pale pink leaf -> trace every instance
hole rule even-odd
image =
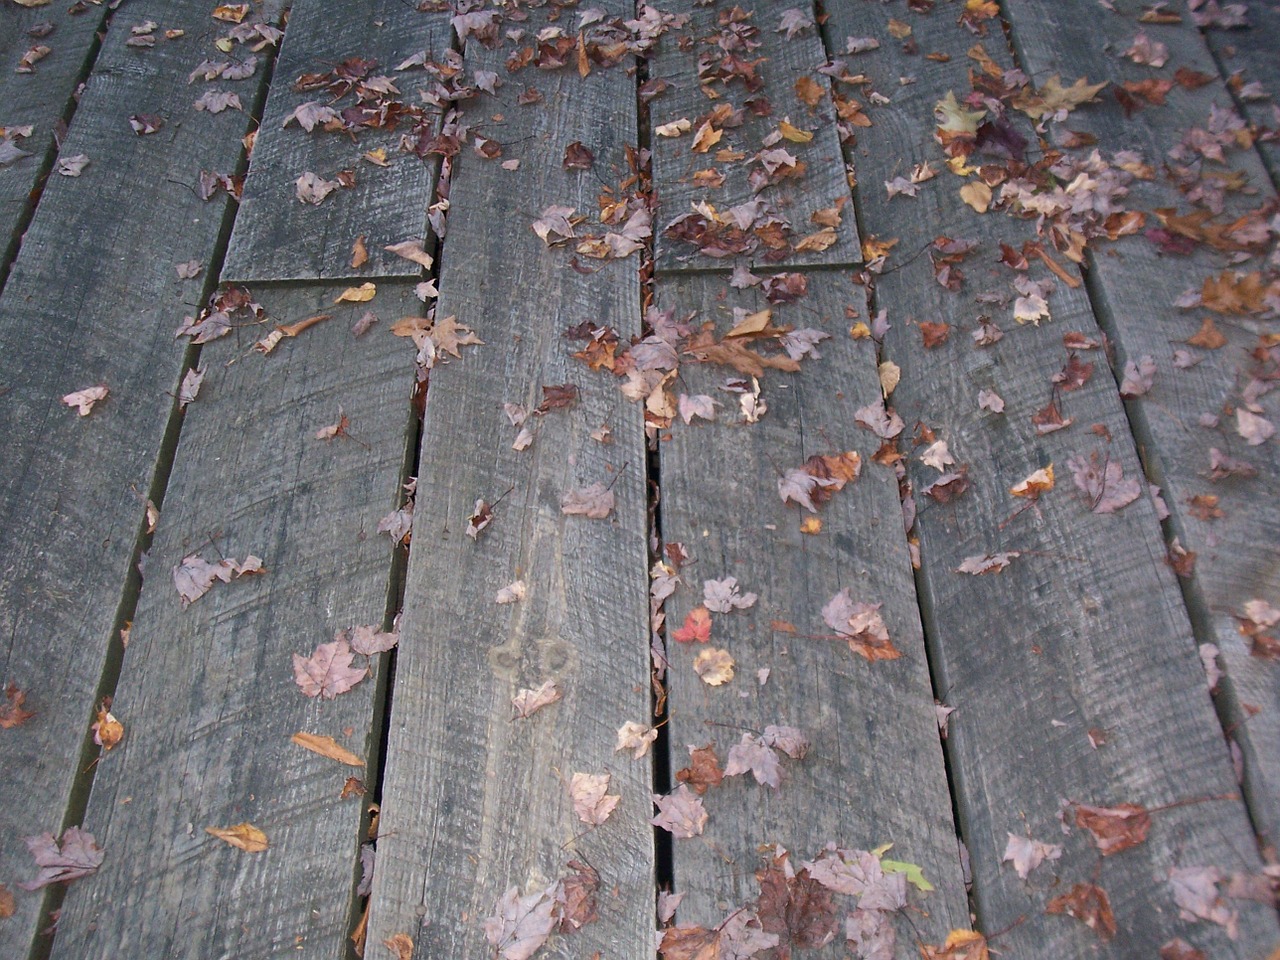
[[[621,800],[620,795],[609,795],[607,792],[611,777],[610,773],[594,774],[575,772],[572,776],[569,789],[575,813],[582,822],[592,825],[600,825],[606,821]]]
[[[62,397],[62,403],[77,410],[81,417],[87,416],[92,410],[95,404],[106,398],[109,393],[109,388],[104,384],[95,386],[72,392]]]
[[[537,689],[523,688],[512,698],[512,704],[516,712],[516,717],[520,719],[528,718],[543,707],[562,699],[563,694],[557,687],[554,680],[546,680]]]
[[[682,783],[674,793],[667,795],[653,795],[653,801],[660,811],[650,822],[670,832],[678,839],[687,839],[701,834],[708,818],[700,797]]]
[[[1059,845],[1048,844],[1010,833],[1001,862],[1012,862],[1015,870],[1021,879],[1027,879],[1028,875],[1046,859],[1056,860],[1061,856],[1063,848]]]
[[[587,487],[569,491],[561,500],[561,513],[568,515],[579,515],[594,519],[605,519],[615,508],[615,498],[613,491],[600,482],[596,482]]]
[[[354,655],[346,639],[337,639],[332,642],[319,645],[310,658],[293,653],[293,661],[295,681],[304,695],[314,697],[320,696],[328,700],[350,690],[369,673],[366,667],[356,668],[352,666]]]
[[[503,960],[529,960],[545,942],[557,923],[555,912],[558,882],[524,897],[514,885],[499,899],[493,915],[484,919],[483,926],[486,938]]]
[[[66,882],[91,875],[97,871],[104,859],[105,853],[96,843],[95,836],[73,825],[64,831],[60,840],[55,840],[54,835],[48,832],[23,839],[39,870],[37,877],[32,881],[21,882],[17,885],[30,892],[58,882]]]
[[[758,596],[753,592],[741,593],[736,578],[730,576],[719,580],[708,579],[704,581],[704,606],[711,611],[727,613],[735,609],[745,609],[754,605]]]

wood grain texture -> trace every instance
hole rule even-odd
[[[1252,447],[1236,432],[1235,408],[1247,402],[1241,391],[1266,367],[1250,354],[1275,324],[1258,314],[1237,316],[1174,307],[1175,299],[1228,267],[1242,274],[1264,267],[1262,256],[1236,265],[1204,245],[1187,257],[1164,255],[1143,238],[1133,236],[1091,261],[1095,304],[1116,342],[1115,369],[1120,380],[1127,362],[1151,355],[1159,368],[1151,391],[1128,402],[1151,479],[1163,487],[1181,546],[1198,554],[1189,594],[1201,639],[1222,649],[1229,680],[1223,691],[1232,737],[1244,753],[1250,807],[1264,847],[1273,853],[1280,840],[1280,663],[1250,656],[1236,617],[1251,598],[1280,602],[1280,448],[1274,439]],[[1019,2],[1013,6],[1015,38],[1031,69],[1119,81],[1153,73],[1151,69],[1101,52],[1095,27],[1085,30],[1050,3]],[[1103,143],[1122,144],[1154,159],[1172,150],[1193,127],[1206,128],[1212,108],[1231,109],[1231,98],[1223,85],[1217,82],[1194,91],[1178,91],[1165,110],[1144,110],[1127,119],[1114,101],[1083,112],[1079,126],[1097,135]],[[1211,163],[1206,173],[1238,171],[1253,190],[1225,198],[1229,218],[1275,201],[1276,193],[1255,150],[1227,150],[1225,166]],[[1213,74],[1215,65],[1195,25],[1186,22],[1147,30],[1170,50],[1167,72],[1177,65]],[[1147,209],[1180,205],[1176,186],[1159,179],[1134,185],[1132,204]],[[1250,462],[1258,471],[1258,477],[1210,480],[1210,449]],[[1227,343],[1215,351],[1186,345],[1206,317],[1214,317]],[[1136,27],[1132,17],[1111,16],[1100,21],[1117,51],[1125,49]],[[1258,399],[1255,412],[1280,424],[1280,399],[1274,392]],[[1201,517],[1192,497],[1217,496],[1222,518]],[[1180,347],[1192,353],[1196,364],[1184,370],[1174,367],[1173,352]],[[1217,428],[1198,425],[1201,415],[1219,417]]]
[[[286,323],[330,310],[340,315],[280,344],[270,356],[243,355],[249,344],[227,337],[201,352],[208,377],[186,417],[112,709],[125,725],[125,740],[100,760],[84,824],[109,853],[98,875],[72,886],[64,905],[52,956],[80,960],[130,955],[196,958],[294,956],[343,959],[366,800],[340,797],[347,776],[367,778],[367,771],[319,757],[289,742],[299,730],[331,737],[360,757],[376,757],[379,658],[369,659],[372,675],[335,700],[307,699],[294,683],[292,653],[308,656],[342,628],[383,622],[392,560],[388,539],[375,532],[380,518],[398,505],[413,378],[413,345],[377,328],[354,341],[352,307],[333,308],[338,286],[257,291],[270,314]],[[257,555],[267,573],[220,584],[184,610],[170,572],[190,553],[209,559]],[[228,827],[244,821],[263,829],[271,844],[265,853],[244,853],[207,834],[206,827]],[[414,309],[413,285],[384,286],[368,307],[394,317]],[[349,436],[320,440],[314,433],[337,420],[340,410],[350,419]]]
[[[753,872],[762,865],[760,846],[776,842],[790,851],[796,868],[829,843],[866,850],[893,842],[889,857],[918,863],[937,891],[911,895],[913,928],[902,922],[895,957],[918,957],[917,939],[940,944],[950,929],[967,926],[968,911],[924,645],[894,470],[869,461],[880,442],[854,424],[854,411],[881,396],[873,342],[849,338],[846,306],[865,319],[865,297],[844,272],[814,271],[807,299],[774,308],[773,323],[821,330],[831,335],[795,374],[769,370],[759,382],[769,409],[757,425],[744,422],[735,396],[721,391],[729,368],[681,364],[681,391],[710,394],[725,404],[716,423],[675,424],[660,447],[663,539],[683,543],[692,557],[681,573],[685,583],[667,603],[671,769],[689,765],[688,749],[714,742],[721,763],[743,733],[775,724],[799,727],[813,742],[804,760],[781,759],[785,780],[776,792],[748,775],[727,779],[703,797],[709,818],[703,837],[674,840],[674,890],[684,893],[679,922],[714,925],[761,894]],[[716,688],[705,685],[692,668],[703,644],[673,642],[671,634],[703,599],[703,580],[727,577],[760,596],[753,608],[713,616],[709,646],[728,650],[737,663],[733,681]],[[778,477],[815,455],[857,450],[863,458],[862,474],[820,510],[821,532],[801,533],[802,510],[778,496]],[[715,322],[721,334],[733,325],[732,307],[754,311],[768,306],[757,290],[730,291],[723,275],[660,279],[657,306]],[[823,620],[822,606],[847,587],[854,602],[882,603],[881,615],[902,658],[872,663],[854,654]],[[823,956],[845,956],[843,932]]]
[[[1062,957],[1129,957],[1181,936],[1216,956],[1254,956],[1277,936],[1274,914],[1241,903],[1241,940],[1230,942],[1220,929],[1180,922],[1167,879],[1170,867],[1215,864],[1226,870],[1257,870],[1254,839],[1240,800],[1208,800],[1237,791],[1177,583],[1163,562],[1164,546],[1152,502],[1144,496],[1114,515],[1094,514],[1074,488],[1067,460],[1094,451],[1122,467],[1125,477],[1142,478],[1141,467],[1117,389],[1098,353],[1078,355],[1098,368],[1087,384],[1058,398],[1069,428],[1038,437],[1030,419],[1052,396],[1051,378],[1069,359],[1061,338],[1068,330],[1100,336],[1087,296],[1059,282],[1049,299],[1052,321],[1019,328],[1007,308],[973,301],[981,292],[1011,293],[1012,272],[998,263],[998,240],[1019,247],[1033,225],[992,214],[977,216],[959,198],[960,181],[946,172],[924,185],[917,200],[888,199],[880,183],[916,162],[944,159],[934,140],[933,105],[949,91],[968,91],[966,51],[975,39],[943,11],[915,16],[902,4],[862,5],[835,10],[827,28],[833,37],[880,35],[886,14],[911,23],[920,52],[950,54],[949,64],[904,55],[897,44],[867,55],[862,68],[878,76],[914,78],[877,110],[859,146],[862,230],[900,242],[875,290],[891,324],[883,354],[903,370],[893,401],[907,426],[903,443],[917,502],[925,624],[932,644],[935,684],[953,713],[949,746],[953,786],[971,859],[979,923],[1009,953]],[[1105,805],[1129,802],[1152,808],[1191,799],[1196,803],[1158,811],[1146,843],[1102,860],[1082,829],[1063,837],[1057,817],[1060,799]],[[1050,897],[1089,881],[1108,891],[1119,931],[1108,944],[1075,919],[1044,913]],[[922,492],[940,473],[918,459],[924,448],[908,439],[916,423],[926,424],[968,471],[971,490],[951,503],[935,502]],[[939,233],[981,241],[964,266],[970,278],[956,295],[935,282],[927,256],[912,258]],[[1021,881],[1002,858],[1009,833],[1064,845],[1064,854]],[[1023,552],[1004,571],[976,577],[954,572],[966,557],[1010,550]],[[1052,462],[1057,486],[1033,505],[1009,493],[1010,487]],[[981,349],[970,338],[985,313],[1005,332],[1002,341]],[[954,325],[944,345],[925,350],[919,320]],[[979,390],[996,391],[1006,402],[1002,415],[978,408]],[[998,31],[985,45],[990,55],[1008,63]],[[1075,42],[1097,47],[1096,36]],[[1093,16],[1076,18],[1092,30]]]
[[[656,220],[657,268],[663,270],[724,266],[725,261],[705,256],[691,245],[664,235],[668,224],[690,212],[692,204],[706,201],[721,212],[757,198],[774,205],[779,215],[790,222],[794,242],[820,228],[809,220],[814,211],[831,206],[849,195],[828,81],[815,71],[827,61],[817,30],[810,27],[789,40],[777,30],[782,7],[761,1],[735,4],[750,15],[759,49],[738,54],[748,60],[764,59],[756,68],[764,83],[760,91],[748,92],[741,80],[711,85],[711,95],[699,83],[698,60],[716,50],[717,19],[736,5],[725,1],[708,6],[682,5],[691,22],[662,38],[649,67],[650,78],[667,81],[669,89],[650,103],[651,129],[682,119],[690,120],[693,130],[679,137],[652,136],[654,188],[661,205]],[[808,144],[782,140],[774,146],[786,149],[808,166],[804,177],[784,180],[755,194],[747,178],[748,172],[761,166],[750,159],[765,148],[764,137],[778,132],[779,122],[785,119],[814,137]],[[857,263],[861,258],[853,212],[846,209],[835,243],[823,251],[795,253],[794,249],[769,265]],[[763,118],[746,109],[742,126],[725,129],[722,139],[706,153],[691,150],[702,119],[721,103],[739,108],[762,97],[772,108]],[[803,77],[815,81],[823,88],[823,98],[812,108],[800,100],[794,84]],[[694,182],[694,172],[715,167],[725,178],[721,187],[704,187]],[[719,160],[716,155],[721,150],[740,151],[747,156],[737,160]],[[747,259],[764,264],[767,250],[763,247]],[[793,6],[812,16],[811,3],[803,2]]]
[[[233,110],[215,116],[194,111],[186,76],[212,50],[206,12],[175,3],[151,2],[130,6],[131,15],[186,29],[191,40],[139,50],[124,47],[127,31],[107,38],[63,150],[96,158],[81,177],[51,179],[0,301],[0,384],[7,388],[0,402],[0,677],[30,691],[28,704],[39,716],[0,737],[0,766],[23,775],[0,778],[0,880],[12,889],[34,871],[21,837],[59,830],[89,722],[143,519],[143,504],[153,477],[180,377],[184,345],[173,340],[173,330],[200,299],[202,280],[178,280],[173,266],[188,259],[210,263],[225,209],[222,199],[203,204],[191,189],[202,166],[235,167],[247,121]],[[0,955],[24,956],[36,931],[40,895],[19,892],[16,916],[0,924]],[[102,383],[111,390],[108,399],[83,420],[59,400],[64,394]],[[167,121],[159,133],[140,138],[129,127],[134,113],[160,115]]]
[[[106,7],[91,7],[80,15],[71,15],[64,4],[29,9],[7,3],[0,7],[0,103],[4,104],[0,126],[10,129],[29,125],[35,127],[30,137],[14,140],[15,144],[31,154],[7,166],[0,165],[0,267],[9,263],[20,239],[18,232],[47,157],[55,148],[55,126],[72,104],[72,95],[94,49],[94,35],[106,16]],[[24,53],[39,45],[50,49],[29,74],[16,72]],[[42,37],[32,36],[44,24],[51,24],[54,30]]]
[[[394,72],[399,63],[425,50],[428,59],[439,61],[450,47],[449,13],[426,13],[401,0],[339,3],[312,0],[294,3],[252,160],[222,276],[231,281],[353,277],[418,277],[418,266],[383,249],[385,245],[426,236],[426,211],[433,198],[438,165],[399,150],[400,139],[407,129],[368,132],[353,140],[345,134],[303,130],[296,122],[282,126],[298,105],[308,101],[330,102],[326,91],[295,92],[293,84],[303,73],[325,73],[353,56],[377,62],[375,73],[391,77],[407,103],[418,103],[415,88],[429,86],[422,69]],[[317,206],[300,202],[294,182],[306,171],[332,181],[340,170],[354,170],[356,187],[336,190]],[[370,260],[358,270],[350,266],[354,242],[364,236]],[[390,167],[381,168],[362,159],[362,153],[385,147]],[[339,111],[353,102],[349,96],[334,107]]]
[[[568,860],[586,860],[600,873],[599,919],[547,949],[569,955],[652,956],[653,858],[650,763],[614,753],[616,731],[626,720],[645,721],[649,711],[645,453],[641,410],[621,397],[612,375],[592,372],[568,355],[577,348],[561,332],[587,319],[614,327],[624,340],[640,331],[638,261],[634,255],[584,277],[568,268],[569,250],[546,248],[530,224],[551,203],[593,210],[601,179],[614,184],[627,175],[623,148],[635,142],[634,114],[617,107],[631,102],[634,81],[622,69],[594,70],[584,80],[572,69],[530,72],[475,108],[506,115],[498,137],[522,164],[513,172],[467,151],[453,173],[451,222],[442,260],[438,317],[454,315],[486,341],[431,371],[400,649],[395,675],[369,942],[403,932],[413,938],[417,957],[489,958],[482,924],[510,886],[529,894],[565,875]],[[621,804],[604,825],[591,829],[573,813],[566,785],[574,772],[609,773]],[[501,409],[504,403],[538,405],[542,386],[567,382],[581,390],[576,406],[531,419],[536,439],[523,453],[511,449],[516,433]],[[604,521],[561,514],[560,500],[570,489],[611,482],[617,509]],[[514,719],[512,696],[554,679],[565,698],[525,720]],[[578,139],[596,154],[592,172],[561,170],[565,145]],[[495,518],[474,542],[465,532],[478,497],[494,505]],[[500,70],[505,53],[468,45],[468,66]],[[518,578],[527,583],[527,599],[508,606],[495,605],[495,592]],[[522,108],[514,100],[524,85],[537,85],[546,103]],[[613,431],[608,446],[589,438],[604,423]]]
[[[1280,143],[1275,132],[1280,128],[1280,117],[1277,113],[1277,106],[1280,102],[1280,69],[1277,65],[1275,39],[1280,33],[1280,3],[1275,0],[1253,0],[1247,6],[1248,28],[1227,30],[1207,27],[1202,33],[1220,68],[1230,77],[1238,73],[1240,82],[1247,85],[1257,81],[1266,95],[1265,99],[1244,98],[1238,102],[1247,120],[1272,132],[1258,141],[1257,146],[1268,168],[1273,183],[1280,183]]]

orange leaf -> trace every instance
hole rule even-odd
[[[207,833],[233,846],[250,853],[262,852],[269,848],[268,839],[264,832],[251,824],[246,822],[227,828],[205,827]]]
[[[292,742],[306,749],[326,757],[351,766],[362,767],[366,764],[363,759],[340,745],[334,738],[305,732],[297,732],[291,738]]]
[[[673,632],[673,639],[680,643],[699,642],[708,642],[710,636],[711,620],[709,611],[703,606],[696,606],[687,616],[682,627]]]

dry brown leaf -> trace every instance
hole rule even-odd
[[[97,709],[95,722],[91,726],[95,743],[101,746],[104,751],[109,751],[120,742],[124,734],[124,726],[109,710],[111,697],[107,697]]]
[[[350,265],[353,269],[357,269],[363,266],[369,259],[364,236],[359,236],[353,243]]]
[[[249,823],[245,822],[228,828],[205,827],[207,833],[237,848],[250,853],[262,852],[269,848],[269,840],[263,831]]]
[[[959,189],[961,198],[966,204],[979,213],[984,213],[989,209],[992,199],[992,189],[982,181],[976,180],[967,183]]]
[[[383,940],[383,944],[394,956],[396,960],[413,960],[414,942],[407,934],[398,933]]]
[[[334,738],[300,731],[291,737],[292,742],[306,749],[328,758],[350,766],[363,767],[365,764],[363,759],[340,745]]]
[[[731,680],[734,674],[735,661],[726,649],[710,648],[701,651],[694,660],[694,669],[703,682],[711,686],[719,686]]]
[[[355,303],[367,302],[373,299],[376,294],[376,285],[372,282],[365,282],[359,286],[347,288],[335,298],[334,303],[342,303],[346,302]]]

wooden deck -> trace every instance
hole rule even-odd
[[[1280,1],[894,0],[519,3],[316,0],[216,3],[0,0],[0,957],[4,960],[451,958],[1124,958],[1274,960],[1280,956],[1280,392]]]

